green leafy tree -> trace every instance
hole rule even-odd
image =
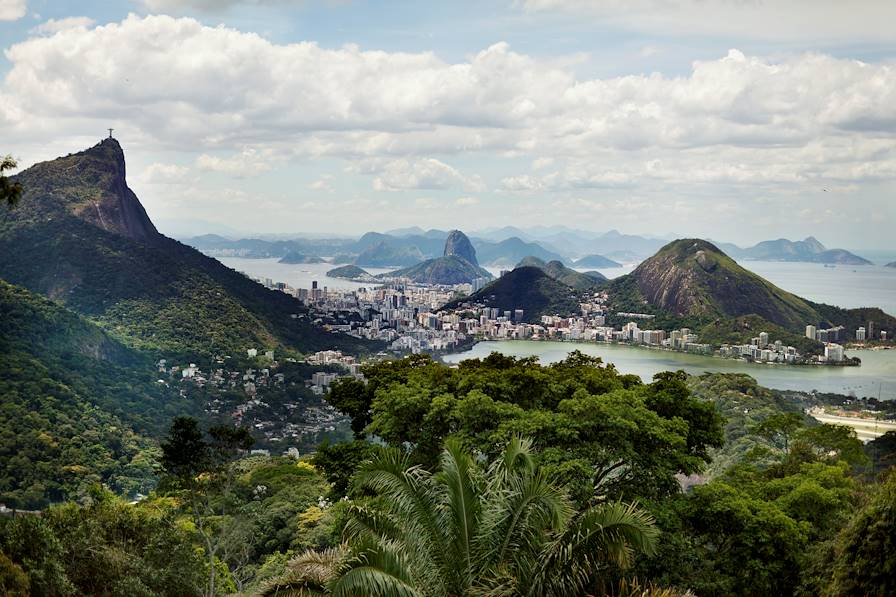
[[[410,447],[412,461],[431,469],[438,467],[440,447],[448,437],[458,438],[489,457],[496,457],[507,437],[516,434],[530,437],[542,453],[542,463],[567,486],[578,503],[607,498],[614,499],[668,495],[679,490],[675,475],[699,472],[709,460],[709,449],[722,444],[722,421],[710,402],[690,395],[683,373],[663,374],[647,386],[631,376],[623,376],[597,358],[574,352],[561,362],[541,367],[534,358],[519,359],[495,354],[481,360],[467,360],[454,370],[421,355],[364,368],[369,383],[355,387],[353,397],[340,396],[336,407],[349,414],[360,413],[368,423],[363,430],[396,447]]]
[[[348,495],[352,476],[361,464],[372,456],[376,449],[373,445],[362,440],[356,440],[352,442],[332,443],[324,442],[319,446],[312,460],[314,466],[320,470],[331,485],[330,496],[335,499]]]
[[[434,474],[411,464],[407,455],[396,449],[384,450],[357,472],[354,484],[377,495],[373,501],[352,507],[345,532],[348,550],[331,577],[324,583],[333,595],[472,595],[476,594],[515,595],[576,595],[598,586],[606,572],[629,566],[637,554],[654,552],[658,535],[650,515],[634,506],[611,502],[576,512],[566,493],[549,481],[547,472],[537,464],[529,441],[515,438],[507,445],[500,457],[484,469],[457,441],[449,440],[441,456],[439,471]],[[297,575],[293,581],[308,582],[307,578]]]
[[[2,174],[8,170],[14,170],[17,166],[17,162],[11,156],[7,156],[0,158],[0,202],[4,202],[10,207],[14,207],[20,199],[23,192],[22,186],[18,181],[14,182]]]
[[[227,515],[236,507],[234,468],[230,466],[235,459],[252,446],[253,440],[247,429],[240,427],[216,426],[209,429],[207,439],[200,429],[197,421],[189,417],[177,417],[173,422],[167,439],[161,444],[162,452],[161,464],[167,476],[168,485],[184,494],[194,523],[205,548],[208,572],[206,595],[212,597],[216,596],[216,583],[221,575],[218,570],[219,552],[230,550],[244,540],[246,527],[239,518]]]
[[[789,453],[791,441],[797,433],[805,424],[803,416],[797,413],[778,413],[769,417],[754,427],[753,432],[771,441],[774,445],[782,450],[785,454]]]
[[[879,488],[866,507],[859,511],[853,519],[842,531],[836,540],[832,565],[833,573],[829,583],[825,583],[824,595],[864,596],[883,596],[896,594],[896,475],[891,475]]]
[[[8,597],[28,597],[30,594],[30,579],[20,566],[11,560],[0,550],[0,593]]]

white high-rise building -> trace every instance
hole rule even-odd
[[[866,331],[864,327],[860,327],[856,330],[856,334],[855,336],[857,341],[864,341],[866,338]]]
[[[769,340],[769,334],[766,332],[760,332],[759,337],[759,345],[761,348],[765,348],[768,344]]]
[[[806,337],[815,340],[816,338],[816,327],[813,325],[807,325],[806,328],[805,333]]]
[[[825,360],[829,362],[839,362],[843,360],[844,356],[843,347],[838,344],[830,343],[825,345]]]

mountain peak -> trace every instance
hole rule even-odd
[[[820,253],[825,251],[826,247],[819,241],[813,236],[809,236],[803,241],[807,246],[813,253]]]
[[[116,139],[109,137],[92,147],[77,153],[34,165],[17,176],[25,189],[23,205],[37,213],[44,212],[48,215],[61,209],[99,228],[142,242],[154,241],[160,236],[137,197],[127,185],[125,156],[122,147]]]
[[[724,316],[759,315],[767,320],[792,329],[818,319],[818,314],[803,300],[774,286],[769,282],[743,268],[710,242],[699,239],[680,239],[667,244],[657,254],[641,263],[629,276],[634,279],[647,302],[651,305],[681,316]]]
[[[476,252],[469,238],[462,232],[458,230],[452,230],[448,235],[446,241],[443,256],[456,256],[466,260],[474,266],[478,266],[478,262],[476,256]]]

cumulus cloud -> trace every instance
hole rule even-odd
[[[195,162],[199,170],[225,173],[237,178],[256,176],[271,170],[273,166],[271,162],[276,157],[269,151],[260,151],[251,148],[244,150],[240,153],[226,157],[204,154],[200,155]]]
[[[31,32],[41,34],[54,34],[67,29],[76,28],[87,28],[92,26],[96,23],[92,18],[81,16],[69,17],[59,19],[50,19],[43,23],[32,29]]]
[[[413,189],[423,189],[438,190],[459,188],[470,191],[481,191],[486,188],[479,175],[466,176],[455,168],[439,160],[432,158],[381,160],[374,159],[361,162],[356,168],[358,172],[375,175],[372,188],[379,191],[393,191]]]
[[[180,183],[186,180],[190,172],[189,168],[175,164],[156,163],[149,164],[137,177],[138,182],[142,182],[148,184],[173,184]]]
[[[0,0],[0,21],[15,21],[25,16],[27,9],[27,5],[26,0]]]
[[[532,165],[528,172],[501,171],[500,189],[521,193],[618,193],[683,185],[689,188],[754,185],[791,192],[827,184],[853,185],[896,180],[896,68],[890,63],[869,63],[814,53],[756,56],[733,50],[715,59],[696,61],[683,75],[643,74],[581,79],[563,62],[545,62],[498,42],[462,60],[447,61],[430,52],[411,53],[363,50],[353,45],[332,49],[308,42],[280,44],[224,26],[209,27],[189,18],[131,16],[120,22],[92,28],[76,27],[29,39],[6,49],[10,67],[0,90],[0,127],[8,144],[79,139],[85,131],[127,122],[128,134],[145,146],[199,154],[195,167],[239,177],[265,173],[279,159],[325,156],[344,158],[379,191],[456,190],[474,195],[487,189],[479,171],[462,171],[451,164],[455,155],[514,156]]]
[[[318,180],[314,181],[307,186],[311,190],[329,192],[333,192],[332,181],[333,183],[333,176],[329,174],[323,174]]]

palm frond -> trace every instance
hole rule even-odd
[[[335,576],[339,562],[345,556],[346,550],[341,546],[320,551],[309,550],[290,559],[285,574],[264,584],[259,593],[259,597],[319,597],[330,594],[326,586]]]
[[[587,581],[599,570],[608,564],[624,568],[629,566],[635,553],[651,554],[655,552],[659,533],[650,514],[633,504],[611,503],[590,508],[572,520],[562,534],[547,545],[539,562],[539,568],[530,585],[533,595],[563,595],[580,591]]]
[[[459,573],[453,591],[458,592],[468,588],[472,581],[473,543],[478,525],[481,506],[478,497],[481,492],[475,476],[475,468],[472,458],[463,448],[459,441],[448,440],[441,459],[441,472],[438,480],[447,490],[447,501],[445,505],[449,513],[451,542],[450,560],[456,564],[452,568]]]
[[[343,559],[334,579],[329,584],[330,593],[335,597],[354,597],[359,595],[374,597],[420,597],[424,594],[415,588],[406,556],[387,542],[370,543],[361,541],[354,549],[352,557]]]

